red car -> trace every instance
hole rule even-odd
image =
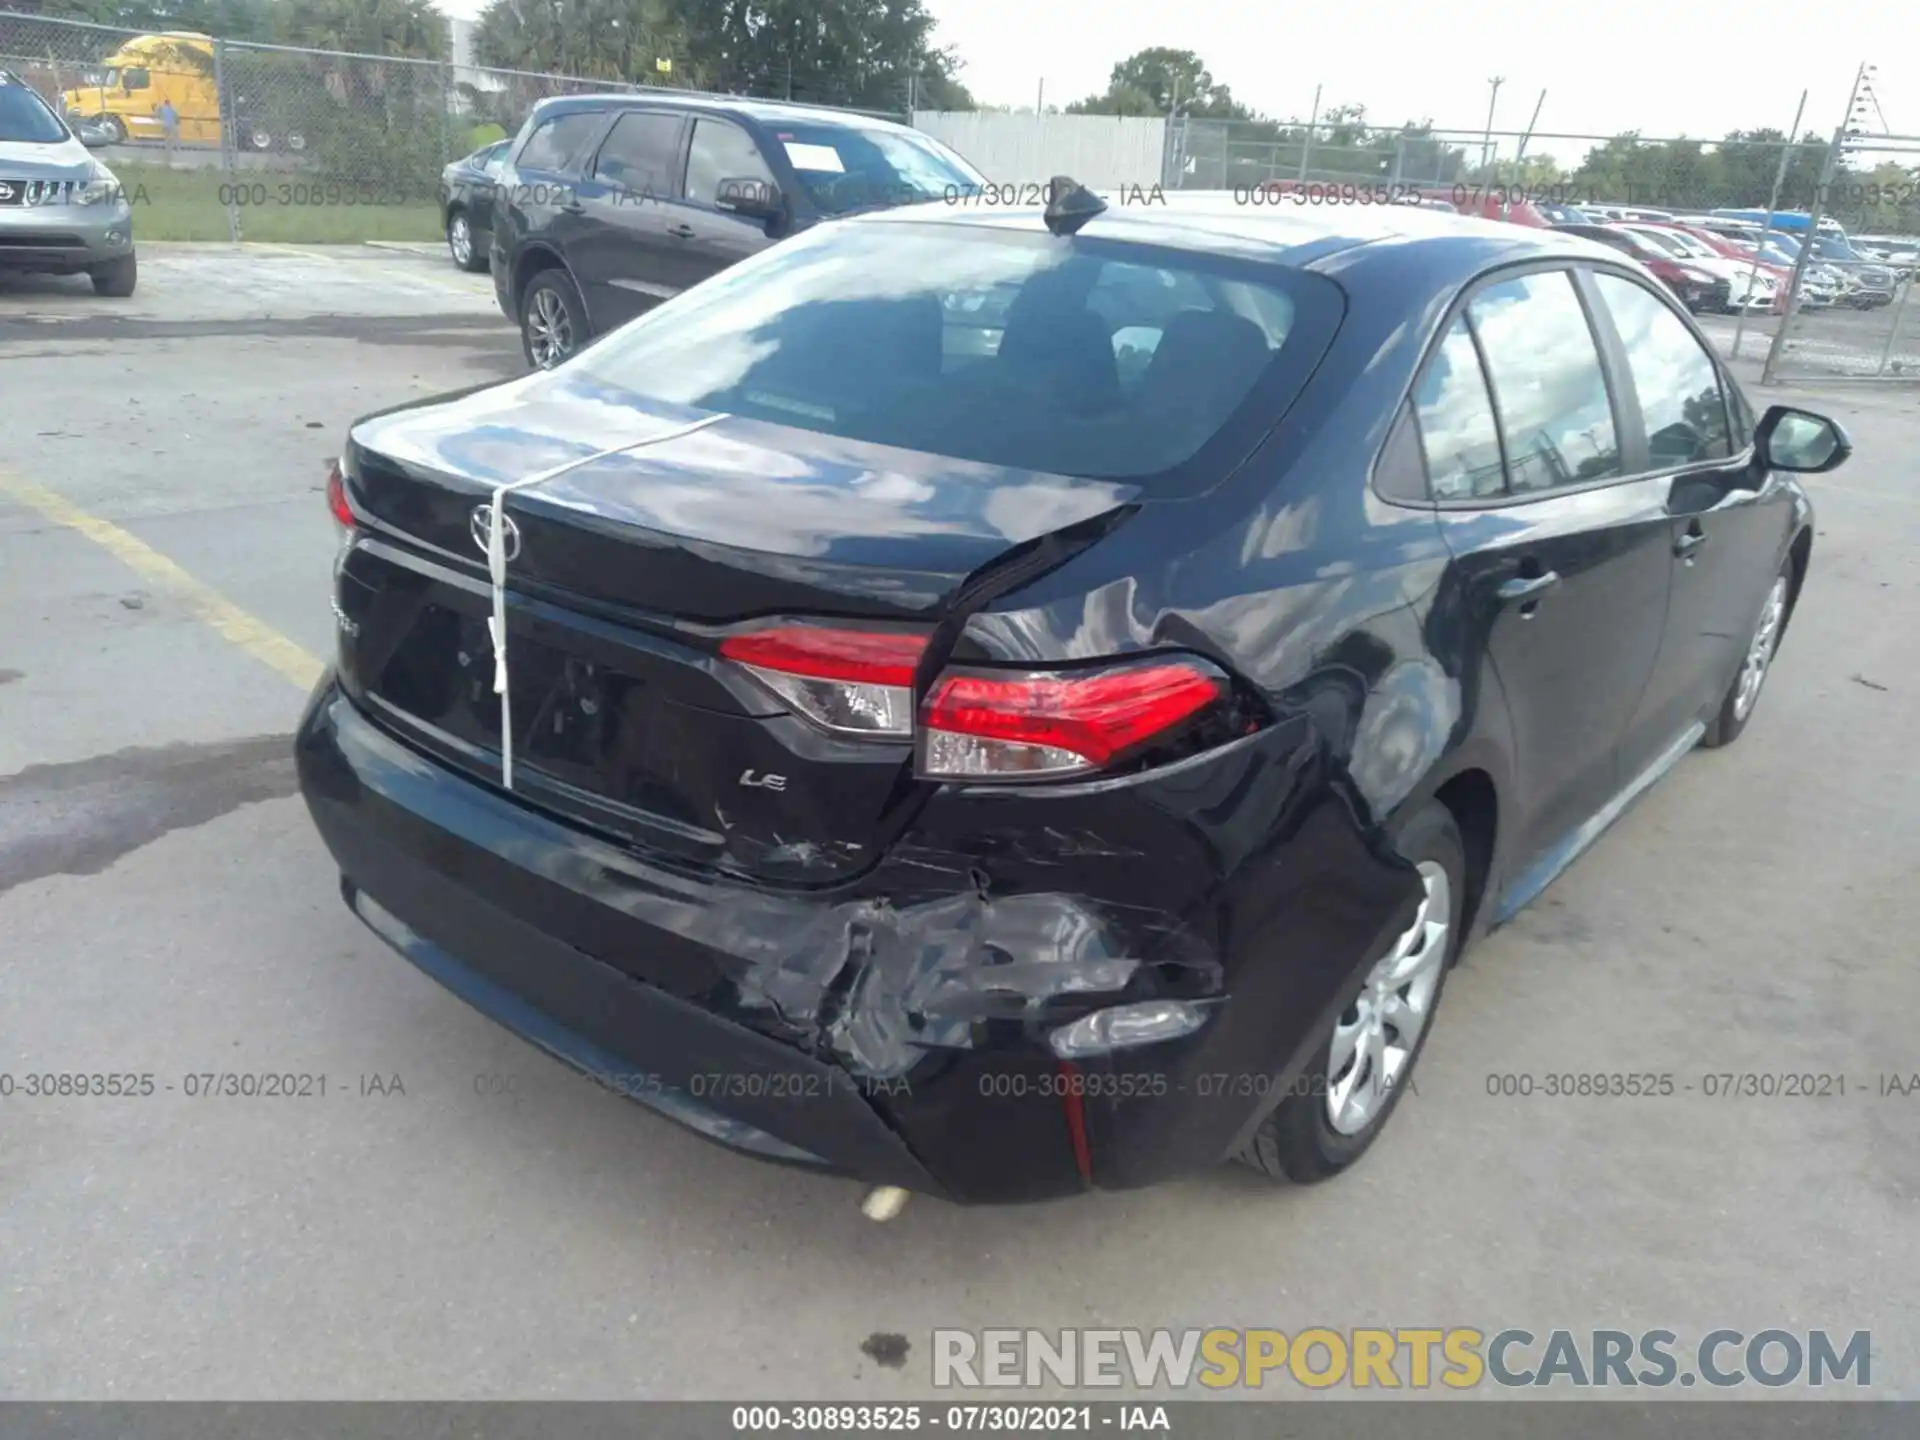
[[[1742,262],[1750,262],[1754,259],[1755,247],[1732,237],[1693,224],[1677,222],[1643,222],[1651,228],[1672,229],[1680,231],[1703,243],[1720,256]],[[1791,268],[1762,260],[1758,265],[1759,270],[1772,276],[1780,286],[1772,305],[1772,313],[1784,313],[1792,273]]]
[[[1677,259],[1629,229],[1610,224],[1567,224],[1555,228],[1603,243],[1629,254],[1670,289],[1690,312],[1720,311],[1726,308],[1731,286],[1728,279]]]

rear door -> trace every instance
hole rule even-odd
[[[686,285],[698,283],[774,243],[767,222],[730,213],[719,204],[725,194],[747,182],[776,185],[776,177],[756,138],[746,128],[730,120],[712,115],[695,115],[686,152],[684,179],[667,232],[675,242],[675,269]]]
[[[509,168],[502,172],[493,221],[504,244],[547,241],[565,258],[579,235],[579,210],[573,195],[582,162],[607,122],[604,110],[572,110],[541,119],[520,145]]]
[[[604,334],[686,287],[680,242],[669,234],[677,213],[678,182],[688,116],[679,111],[662,108],[620,110],[577,188],[578,234],[566,255],[586,302],[593,331]]]
[[[1514,735],[1520,833],[1513,838],[1522,866],[1547,878],[1582,838],[1582,827],[1608,805],[1622,783],[1614,755],[1652,673],[1664,623],[1671,569],[1664,483],[1625,478],[1623,457],[1637,442],[1612,390],[1579,288],[1568,269],[1544,268],[1499,275],[1475,291],[1434,358],[1414,397],[1434,495],[1476,642],[1489,657],[1508,702]]]
[[[1647,445],[1644,482],[1664,487],[1673,570],[1672,596],[1660,658],[1635,717],[1622,741],[1622,765],[1629,775],[1650,763],[1694,722],[1709,716],[1722,700],[1777,570],[1790,522],[1787,491],[1754,470],[1748,414],[1697,333],[1666,299],[1634,277],[1597,271],[1592,278],[1602,326],[1617,335],[1621,367],[1630,379]]]

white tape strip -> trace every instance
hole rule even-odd
[[[494,486],[491,495],[487,553],[492,612],[487,624],[495,658],[493,690],[500,698],[502,785],[510,791],[513,787],[513,746],[506,610],[507,557],[505,548],[504,505],[508,493],[543,484],[578,468],[614,455],[623,454],[689,435],[730,417],[724,412],[649,437],[572,460],[525,479]]]

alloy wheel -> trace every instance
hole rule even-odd
[[[1335,1131],[1346,1136],[1360,1133],[1381,1113],[1404,1076],[1431,1015],[1449,948],[1452,919],[1451,882],[1445,868],[1436,861],[1421,861],[1417,867],[1425,892],[1413,923],[1370,972],[1359,996],[1336,1023],[1329,1054],[1326,1100],[1328,1121]]]
[[[1784,575],[1775,579],[1739,674],[1733,707],[1735,720],[1745,721],[1756,701],[1773,657],[1786,607],[1787,581]]]
[[[574,344],[573,323],[562,298],[552,289],[543,287],[535,291],[528,309],[527,322],[529,349],[536,366],[545,370],[557,365],[571,353]]]
[[[467,217],[463,214],[457,214],[449,221],[448,234],[449,244],[454,260],[463,267],[469,264],[472,258],[472,235]]]

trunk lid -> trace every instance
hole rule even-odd
[[[874,864],[918,805],[909,743],[835,738],[815,728],[716,651],[729,627],[782,615],[931,630],[969,578],[1032,542],[1130,504],[1135,487],[970,463],[734,418],[630,453],[604,453],[704,418],[601,391],[562,375],[540,375],[502,388],[374,416],[354,427],[349,446],[349,498],[366,526],[339,568],[341,672],[350,692],[372,713],[446,762],[499,783],[499,697],[493,693],[483,522],[473,517],[494,486],[575,463],[577,467],[505,499],[521,543],[507,567],[516,793],[673,863],[789,884],[835,884]]]

